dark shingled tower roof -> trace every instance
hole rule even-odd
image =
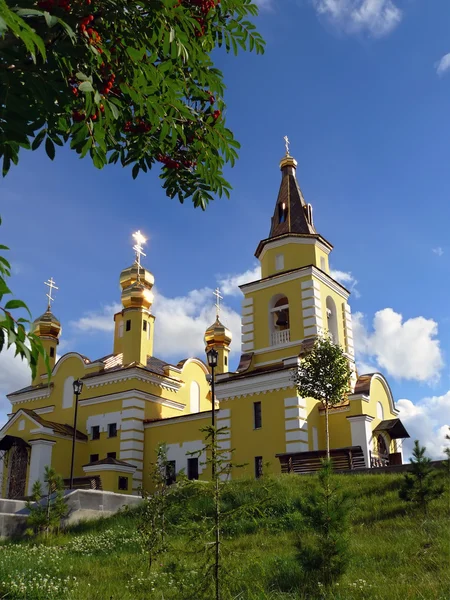
[[[314,227],[312,209],[311,205],[306,203],[296,178],[296,173],[297,161],[291,156],[287,154],[282,158],[280,165],[282,178],[273,216],[271,220],[271,226],[268,238],[261,240],[254,255],[258,258],[266,244],[275,238],[288,237],[286,236],[308,237],[320,240],[332,249],[332,245],[319,234]]]
[[[282,179],[274,212],[271,222],[271,226],[269,238],[277,237],[284,234],[294,233],[295,234],[317,234],[313,224],[311,210],[306,203],[295,176],[296,162],[292,157],[286,156],[281,162]]]

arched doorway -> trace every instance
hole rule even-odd
[[[12,499],[23,498],[26,494],[26,480],[28,461],[28,451],[26,445],[18,441],[14,440],[8,452],[8,471],[7,492],[6,494],[7,498]]]

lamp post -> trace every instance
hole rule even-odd
[[[207,351],[207,357],[208,365],[211,369],[211,382],[212,404],[212,427],[215,428],[215,369],[218,363],[218,352],[213,348]],[[215,429],[213,429],[212,436],[212,475],[214,479],[215,473],[215,433]]]
[[[83,383],[79,378],[73,382],[73,387],[75,398],[75,403],[74,420],[73,429],[72,452],[71,460],[70,483],[70,489],[73,490],[73,479],[74,463],[75,449],[77,425],[77,419],[78,405],[79,395],[82,393]]]

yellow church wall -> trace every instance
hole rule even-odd
[[[314,242],[302,244],[294,243],[288,237],[283,244],[272,248],[266,248],[261,263],[261,274],[262,278],[268,277],[283,272],[299,268],[307,265],[316,264],[316,258],[317,256]],[[276,261],[278,255],[283,255],[283,268],[277,269]]]
[[[328,329],[327,302],[327,298],[331,296],[336,308],[336,315],[338,334],[339,342],[346,352],[347,350],[345,341],[344,318],[345,316],[343,303],[345,307],[346,300],[339,294],[332,289],[327,285],[313,276],[313,280],[320,286],[320,290],[322,313],[322,320],[325,329]]]
[[[211,412],[209,411],[204,416],[201,412],[183,419],[170,420],[146,425],[144,431],[145,447],[143,473],[143,488],[150,491],[152,486],[151,477],[151,468],[156,459],[156,451],[159,445],[167,443],[169,460],[176,460],[176,465],[177,471],[185,465],[187,455],[185,453],[203,448],[205,443],[205,433],[199,430],[211,424]],[[199,469],[203,469],[199,475],[199,479],[204,479],[210,477],[210,470],[209,466],[203,467],[199,464]],[[199,463],[203,462],[205,460],[200,458]]]
[[[255,457],[262,456],[264,472],[277,473],[281,472],[279,460],[274,456],[278,453],[285,452],[286,443],[285,438],[285,415],[284,398],[296,396],[296,391],[292,388],[235,398],[221,402],[221,410],[230,409],[231,435],[231,447],[234,451],[232,457],[232,462],[236,464],[246,464],[241,468],[232,468],[232,478],[255,477]],[[262,428],[254,429],[254,402],[261,402],[261,416]]]
[[[120,471],[120,467],[116,470],[107,470],[103,469],[99,466],[98,470],[91,470],[87,473],[83,473],[84,476],[94,477],[95,476],[99,476],[101,480],[103,490],[123,494],[132,494],[132,474],[127,472]],[[126,477],[128,480],[128,490],[119,490],[119,477]]]

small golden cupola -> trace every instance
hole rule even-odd
[[[231,331],[220,322],[220,301],[222,297],[218,288],[214,292],[216,299],[216,320],[206,331],[204,336],[205,348],[206,353],[207,351],[213,348],[218,352],[217,374],[227,373],[229,369],[229,360],[230,346],[232,339]]]
[[[45,284],[50,288],[47,294],[48,303],[46,312],[39,317],[32,323],[31,332],[38,337],[39,337],[48,357],[50,367],[53,369],[56,361],[56,349],[59,343],[59,339],[62,330],[60,321],[55,317],[51,311],[51,304],[54,300],[52,294],[53,290],[59,290],[52,277]],[[44,358],[40,356],[38,360],[36,375],[33,381],[33,385],[41,384],[41,376],[47,374],[47,369]]]
[[[114,354],[123,354],[123,365],[133,363],[146,365],[148,357],[153,354],[153,334],[155,317],[150,313],[154,298],[152,290],[154,283],[154,275],[141,266],[141,257],[145,255],[143,248],[146,240],[139,230],[132,235],[135,241],[133,248],[135,252],[135,262],[129,267],[123,270],[120,275],[121,298],[123,310],[115,315],[115,325]]]

